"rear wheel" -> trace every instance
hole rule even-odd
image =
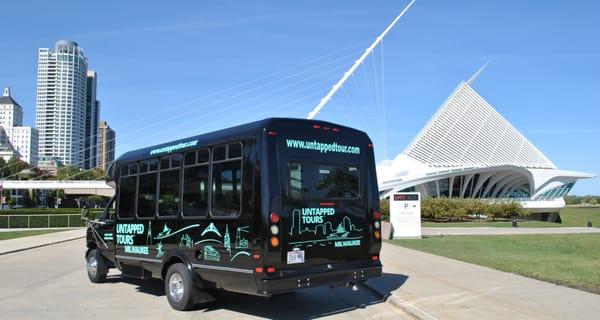
[[[100,283],[105,281],[108,272],[108,268],[104,259],[98,250],[94,249],[89,252],[87,256],[87,260],[86,267],[88,276],[91,282],[96,283]]]
[[[195,290],[192,277],[188,269],[181,263],[177,263],[170,266],[165,277],[165,290],[168,301],[172,308],[182,311],[191,309],[194,305],[193,289]]]

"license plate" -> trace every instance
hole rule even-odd
[[[305,261],[305,252],[302,250],[294,250],[296,251],[291,251],[287,252],[287,264],[293,264],[304,263]]]

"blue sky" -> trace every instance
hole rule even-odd
[[[66,38],[77,41],[86,53],[91,68],[99,73],[98,99],[102,102],[102,116],[117,132],[117,155],[131,149],[270,116],[304,117],[359,55],[409,1],[338,1],[174,1],[105,1],[92,3],[79,1],[45,2],[12,1],[3,4],[2,31],[0,45],[0,86],[10,86],[14,97],[24,108],[26,125],[33,125],[35,117],[36,66],[38,47],[53,47],[57,40]],[[318,118],[350,125],[367,131],[375,142],[378,161],[401,152],[457,85],[489,60],[490,65],[472,86],[560,168],[600,174],[599,122],[600,90],[600,21],[597,17],[600,3],[592,1],[418,1],[391,32],[384,43],[325,108]],[[600,194],[600,178],[579,182],[573,190],[574,194]]]

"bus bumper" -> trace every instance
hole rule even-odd
[[[380,277],[382,274],[382,265],[381,265],[341,270],[337,270],[319,273],[313,273],[297,276],[266,279],[261,280],[258,294],[265,296],[270,296],[276,294],[283,293],[305,288],[324,286],[331,286],[329,287],[342,286],[351,283],[356,283],[365,281],[371,278]]]

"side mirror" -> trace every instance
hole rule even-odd
[[[81,211],[81,219],[84,221],[89,221],[89,218],[88,218],[90,211],[90,209],[86,207],[83,207]]]

